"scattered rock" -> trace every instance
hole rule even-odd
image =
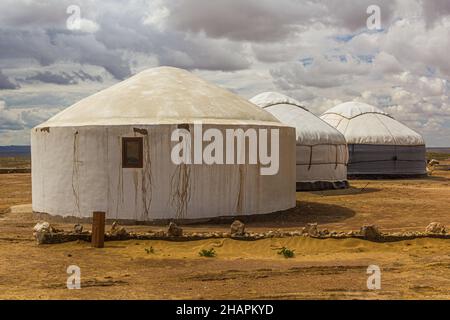
[[[50,224],[47,222],[43,222],[35,225],[34,230],[35,232],[54,233],[59,233],[64,232],[64,230],[55,228]]]
[[[183,229],[177,225],[173,222],[171,222],[169,223],[168,232],[168,236],[173,237],[179,237],[183,236]]]
[[[231,236],[244,236],[245,234],[245,224],[238,220],[235,220],[231,225]]]
[[[47,244],[67,242],[76,240],[76,236],[72,234],[66,233],[65,234],[64,230],[57,229],[52,226],[47,222],[44,221],[36,224],[33,228],[33,236],[35,237],[38,244]]]
[[[382,238],[382,236],[377,226],[375,225],[363,225],[365,226],[361,227],[360,234],[362,236],[366,239],[369,240],[378,240]]]
[[[161,230],[158,230],[154,232],[154,236],[157,237],[165,237],[166,235],[165,231]]]
[[[113,233],[114,231],[118,229],[119,225],[117,221],[114,221],[111,226],[111,228],[110,232]]]
[[[38,244],[42,244],[45,243],[46,235],[52,232],[52,229],[49,223],[47,222],[40,222],[35,225],[33,229],[33,236],[35,237]]]
[[[443,224],[436,222],[432,222],[427,226],[425,231],[426,233],[437,234],[446,234],[447,232],[446,228]]]
[[[143,240],[154,239],[165,239],[173,241],[187,241],[191,240],[228,238],[231,237],[241,240],[249,241],[261,239],[294,237],[298,236],[325,239],[363,238],[370,241],[384,242],[388,242],[427,237],[436,237],[450,239],[445,226],[437,222],[430,223],[427,227],[425,232],[412,231],[391,233],[381,233],[376,225],[365,225],[361,227],[360,231],[352,231],[348,232],[338,231],[330,231],[327,229],[318,230],[318,223],[309,223],[300,231],[294,231],[272,230],[258,233],[252,232],[245,232],[245,225],[241,221],[235,220],[231,226],[231,232],[183,232],[183,229],[172,222],[168,225],[168,230],[150,231],[145,233],[129,232],[116,221],[112,224],[110,231],[106,235],[108,241],[131,239]],[[73,231],[66,232],[55,228],[47,222],[44,221],[36,224],[33,229],[33,234],[39,244],[52,244],[73,241],[91,241],[91,232],[87,231],[83,232],[83,226],[79,224],[74,225]]]
[[[117,221],[114,221],[111,227],[110,233],[111,235],[121,237],[119,236],[124,236],[128,235],[128,233],[125,228],[119,225]]]
[[[302,229],[303,234],[306,234],[313,237],[318,236],[318,224],[316,223],[309,223]]]
[[[74,232],[77,234],[79,234],[83,232],[83,225],[79,224],[75,224],[74,227]]]
[[[40,222],[35,225],[33,229],[34,232],[51,232],[51,227],[49,223],[47,222]]]
[[[438,160],[434,159],[433,159],[429,161],[428,164],[430,166],[439,165],[440,163]]]
[[[278,229],[279,230],[275,230],[273,233],[273,237],[278,238],[279,238],[283,237],[283,233],[282,231]]]

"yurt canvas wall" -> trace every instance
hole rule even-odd
[[[296,185],[298,191],[344,188],[348,186],[347,179],[347,168],[348,152],[344,136],[339,131],[311,113],[296,100],[276,92],[264,92],[249,100],[273,115],[283,123],[296,128]]]
[[[180,218],[191,219],[225,216],[268,213],[295,207],[295,130],[278,122],[273,116],[234,94],[209,83],[184,70],[164,67],[144,71],[123,82],[80,101],[32,130],[32,181],[33,211],[59,217],[90,218],[93,211],[105,211],[108,219],[131,221],[143,221]],[[245,164],[227,165],[184,164],[176,165],[171,160],[172,141],[171,134],[176,128],[183,128],[192,133],[194,123],[203,122],[203,129],[214,128],[222,132],[229,128],[279,129],[279,172],[275,175],[260,175],[260,165]],[[129,147],[129,158],[124,159],[124,146]],[[124,161],[130,162],[131,166],[124,166]]]
[[[425,142],[421,135],[409,128],[378,108],[359,102],[348,102],[337,106],[324,113],[321,118],[344,134],[349,147],[349,159],[348,172],[349,176],[392,177],[399,177],[418,176],[426,174],[426,153]]]

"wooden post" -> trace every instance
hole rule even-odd
[[[92,247],[97,248],[103,248],[104,246],[105,221],[105,212],[93,212],[92,229]]]

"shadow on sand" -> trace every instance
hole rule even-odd
[[[239,220],[251,226],[256,227],[281,228],[290,227],[302,227],[309,223],[316,223],[321,224],[339,222],[350,218],[354,216],[355,212],[351,209],[336,205],[301,201],[297,201],[296,207],[288,210],[274,213],[259,215],[238,216],[213,218],[197,223],[193,221],[186,224],[193,225],[199,224],[204,225],[229,225],[235,220]]]
[[[431,176],[427,176],[427,177],[423,179],[426,180],[433,181],[444,182],[450,182],[450,178],[449,178],[442,176],[433,175]]]
[[[372,193],[381,191],[382,190],[378,188],[374,188],[370,187],[370,182],[369,182],[364,186],[360,188],[352,187],[350,187],[346,189],[328,190],[320,191],[309,192],[309,193],[326,197],[329,196],[337,196],[354,195]]]

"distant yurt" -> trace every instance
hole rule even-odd
[[[347,102],[334,107],[320,117],[343,133],[349,147],[349,157],[348,172],[349,176],[362,177],[403,177],[420,176],[426,174],[426,151],[424,139],[421,135],[409,128],[378,108],[364,103],[356,102]]]
[[[132,222],[162,219],[193,219],[226,216],[270,213],[291,208],[296,205],[295,184],[295,129],[282,124],[269,113],[233,93],[205,81],[187,71],[169,67],[160,67],[144,71],[126,80],[86,98],[59,113],[31,130],[32,159],[32,191],[33,211],[38,214],[68,218],[91,218],[94,210],[106,212],[106,219]],[[202,149],[211,144],[202,134],[208,129],[215,129],[216,136],[221,133],[226,137],[226,130],[248,132],[250,128],[256,132],[278,132],[279,161],[276,172],[271,174],[261,174],[261,168],[268,164],[233,161],[226,163],[218,157],[207,164],[202,158],[183,163],[173,162],[174,147],[183,139],[173,141],[173,132],[183,131],[189,138],[192,154],[199,148],[202,156]],[[248,145],[238,143],[236,138],[233,157],[240,152],[247,158],[251,157]],[[228,151],[223,141],[211,154],[217,156]],[[196,126],[200,124],[203,130],[198,137]],[[191,157],[186,150],[186,160]]]
[[[337,130],[310,112],[297,101],[280,93],[272,92],[265,92],[254,97],[250,101],[259,106],[273,115],[281,122],[287,125],[295,127],[296,131],[296,181],[297,191],[319,190],[345,188],[348,187],[347,178],[347,168],[348,152],[346,142],[344,136]]]

